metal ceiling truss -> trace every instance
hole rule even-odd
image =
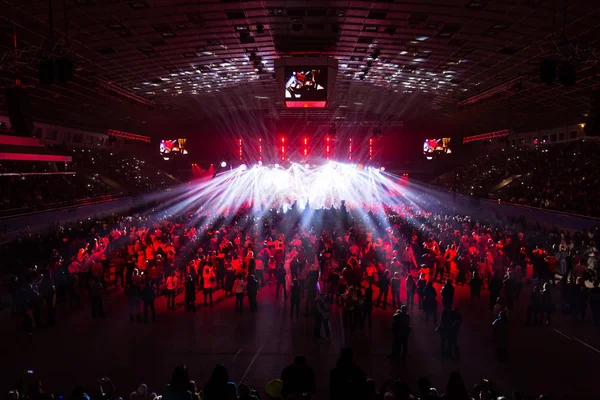
[[[589,68],[594,72],[571,88],[554,85],[540,85],[539,61],[553,51],[551,43],[556,36],[555,9],[544,2],[475,2],[468,0],[436,0],[428,2],[391,1],[339,1],[323,4],[310,1],[170,1],[153,0],[104,2],[84,0],[68,2],[69,49],[77,66],[74,80],[66,88],[36,87],[37,68],[33,57],[20,69],[28,76],[35,108],[59,114],[86,104],[79,118],[112,120],[115,127],[124,124],[129,116],[115,111],[114,99],[95,90],[100,82],[109,82],[123,91],[123,95],[147,106],[152,105],[193,121],[231,110],[262,110],[266,115],[285,112],[281,98],[282,93],[273,76],[274,60],[280,57],[296,56],[329,55],[338,59],[339,65],[336,88],[326,111],[332,121],[340,110],[377,114],[381,120],[465,120],[474,132],[491,128],[498,115],[513,115],[514,126],[548,121],[542,114],[571,118],[584,113],[591,85],[597,83],[598,68],[596,54],[599,47],[600,5],[595,2],[575,2],[570,5],[566,24],[569,40],[577,45],[580,61],[577,72]],[[49,35],[46,2],[0,0],[0,15],[14,15],[20,48],[40,49]],[[456,114],[456,104],[520,76],[525,78],[521,90],[509,98],[477,104],[473,111]],[[62,5],[56,4],[54,30],[58,44],[64,41]],[[12,49],[11,40],[0,41],[0,53],[5,65]],[[1,77],[5,86],[11,79],[5,72]],[[10,39],[11,31],[3,34]]]

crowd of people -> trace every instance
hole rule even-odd
[[[264,388],[251,388],[243,383],[237,384],[230,379],[227,367],[221,364],[216,365],[204,386],[199,386],[185,365],[176,365],[169,383],[163,386],[148,387],[147,383],[142,383],[133,392],[120,392],[109,378],[105,376],[98,379],[98,386],[87,388],[78,384],[66,398],[73,400],[162,400],[257,400],[261,398],[269,400],[306,399],[314,398],[317,391],[316,374],[304,355],[297,355],[291,364],[285,367],[279,376],[265,383]],[[437,389],[427,376],[421,376],[414,385],[402,379],[379,381],[368,377],[361,367],[354,362],[352,349],[343,348],[334,368],[330,371],[328,379],[329,396],[330,400],[443,400],[471,400],[506,399],[494,383],[483,378],[469,389],[459,372],[452,371],[444,388]],[[40,378],[31,373],[26,373],[18,381],[9,393],[10,400],[56,400],[52,393],[45,392]],[[519,392],[512,392],[512,399],[517,400],[532,398],[539,400],[551,399],[546,395],[527,397]]]
[[[35,162],[1,161],[0,166],[0,183],[4,189],[0,197],[0,212],[9,213],[21,213],[63,206],[75,205],[85,201],[97,200],[103,197],[117,197],[147,193],[163,189],[178,183],[175,178],[157,169],[146,161],[127,153],[112,152],[104,150],[74,149],[67,153],[72,156],[73,162],[66,164],[51,162]]]
[[[192,212],[182,215],[157,217],[156,213],[135,213],[65,226],[50,234],[20,238],[20,242],[11,244],[7,259],[12,272],[9,289],[14,313],[22,318],[25,330],[33,334],[41,324],[57,324],[56,303],[62,300],[74,307],[87,294],[92,318],[104,318],[103,299],[109,286],[122,289],[127,301],[131,322],[151,322],[157,318],[154,304],[157,297],[166,295],[168,310],[175,310],[177,293],[182,291],[186,312],[194,312],[197,306],[196,295],[202,291],[204,307],[213,307],[212,293],[219,292],[236,297],[235,311],[242,313],[246,302],[251,312],[261,311],[256,296],[264,285],[276,285],[276,296],[290,297],[290,318],[299,318],[301,309],[314,320],[314,337],[330,338],[329,318],[332,307],[340,307],[343,314],[343,328],[351,331],[370,328],[373,307],[387,308],[391,304],[390,316],[393,339],[389,358],[406,359],[411,313],[422,312],[440,336],[442,356],[459,359],[459,334],[463,316],[454,302],[455,285],[468,285],[472,299],[479,299],[484,288],[489,291],[492,329],[499,362],[508,360],[509,315],[525,288],[528,298],[527,317],[529,323],[551,324],[553,314],[559,309],[583,319],[589,306],[596,324],[600,323],[600,294],[597,283],[591,290],[585,285],[597,277],[596,240],[598,232],[529,231],[515,223],[494,220],[478,221],[468,216],[452,216],[445,207],[424,196],[421,200],[437,213],[428,212],[416,204],[378,205],[366,210],[321,210],[319,219],[309,218],[313,210],[300,210],[296,204],[286,212],[274,208],[257,218],[249,205],[227,215],[210,216]],[[366,379],[370,398],[410,398],[407,387],[393,389],[395,383],[380,393]],[[343,356],[341,368],[358,371]],[[555,305],[553,292],[559,290],[561,302]],[[428,390],[425,398],[438,398]],[[437,282],[444,283],[438,294]]]
[[[436,179],[436,184],[464,194],[512,203],[595,217],[600,217],[600,208],[595,200],[599,194],[600,180],[595,174],[596,160],[600,145],[600,140],[586,139],[558,144],[543,144],[531,147],[526,146],[505,148],[470,160],[468,164],[446,173]],[[502,186],[503,180],[510,180],[508,184]]]

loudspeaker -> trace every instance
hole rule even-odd
[[[49,60],[45,60],[40,62],[39,69],[39,83],[43,85],[49,85],[54,83],[54,63]]]
[[[600,136],[600,123],[599,119],[600,107],[600,90],[596,90],[591,93],[589,110],[588,114],[588,118],[584,127],[584,131],[587,136]]]
[[[33,129],[33,122],[31,116],[31,112],[26,90],[20,86],[16,86],[11,88],[7,88],[5,93],[7,108],[12,129],[18,134],[26,136],[31,136]]]
[[[56,76],[58,81],[62,83],[66,83],[72,80],[73,76],[73,62],[68,59],[64,58],[56,61]]]
[[[556,73],[557,65],[555,60],[543,60],[540,65],[540,78],[542,82],[550,84],[556,82]]]
[[[568,86],[572,86],[576,84],[576,66],[570,63],[566,62],[560,66],[559,73],[559,80],[563,85]]]

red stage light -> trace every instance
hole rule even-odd
[[[349,141],[349,160],[352,161],[352,138],[350,138]]]
[[[258,150],[259,154],[259,161],[262,161],[262,138],[257,139],[259,140],[259,146]]]

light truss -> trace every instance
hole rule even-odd
[[[474,135],[463,138],[463,144],[465,144],[471,142],[486,140],[492,139],[494,138],[505,137],[511,134],[511,130],[505,129],[507,130],[503,130],[492,132],[476,135]]]
[[[107,130],[107,136],[119,137],[131,140],[141,141],[147,143],[151,143],[151,139],[150,137],[137,134],[129,133],[111,129]]]

